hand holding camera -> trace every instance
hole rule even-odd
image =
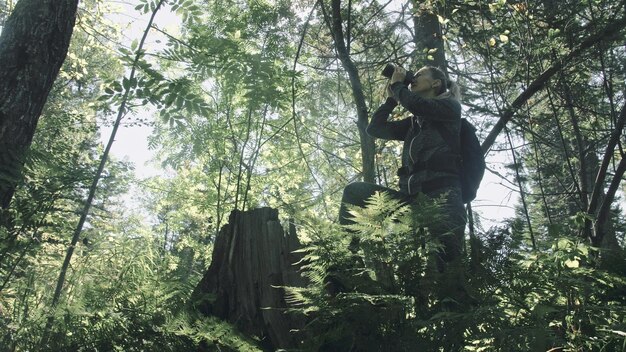
[[[406,70],[406,71],[401,67],[390,63],[385,66],[382,72],[383,76],[391,79],[390,85],[396,82],[402,82],[407,86],[411,84],[414,80],[415,76],[413,72]]]

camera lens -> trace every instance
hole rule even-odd
[[[382,72],[382,74],[384,77],[391,78],[395,70],[395,65],[390,63],[388,63],[385,67]]]
[[[383,77],[391,78],[395,70],[395,65],[391,63],[388,63],[384,68],[382,72]],[[407,69],[405,78],[403,84],[407,85],[407,86],[411,84],[414,78],[415,77],[413,72],[408,70]]]

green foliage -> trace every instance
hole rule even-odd
[[[335,225],[314,224],[303,234],[310,239],[304,260],[304,273],[312,284],[309,288],[289,288],[290,303],[301,307],[293,309],[308,316],[310,321],[305,329],[306,337],[304,345],[306,350],[361,351],[391,350],[398,351],[410,351],[419,346],[425,350],[435,350],[440,336],[463,332],[451,325],[451,321],[468,319],[465,313],[450,311],[436,313],[437,309],[447,305],[442,296],[435,295],[431,285],[436,275],[432,270],[434,256],[440,247],[439,241],[428,232],[429,225],[440,220],[439,201],[430,201],[425,197],[420,197],[412,205],[404,205],[381,193],[370,198],[367,208],[353,208],[351,212],[355,224],[343,229]],[[455,329],[454,333],[447,329]]]
[[[535,253],[528,253],[523,248],[512,246],[511,232],[500,230],[487,234],[483,249],[485,256],[483,270],[475,273],[472,285],[481,291],[485,301],[479,309],[482,319],[478,321],[478,327],[470,337],[475,350],[544,350],[558,346],[567,350],[604,351],[622,349],[623,338],[615,331],[623,331],[626,323],[626,312],[623,308],[622,292],[626,287],[622,277],[593,267],[598,250],[578,241],[574,241],[560,234],[549,249]]]
[[[203,230],[189,220],[187,226],[176,226],[177,236],[162,238],[160,228],[146,226],[144,216],[123,205],[130,184],[135,182],[130,164],[111,159],[107,164],[68,273],[61,302],[53,312],[49,307],[52,292],[88,189],[93,179],[102,150],[98,135],[103,116],[115,109],[111,104],[120,103],[121,92],[128,91],[134,97],[129,108],[134,109],[145,99],[154,100],[160,97],[148,91],[151,86],[178,97],[184,95],[183,108],[201,114],[202,102],[192,96],[186,81],[166,80],[162,75],[150,81],[156,71],[145,64],[145,75],[133,80],[121,79],[122,65],[132,54],[126,49],[126,56],[117,59],[103,42],[117,38],[118,31],[103,22],[102,13],[104,5],[101,1],[82,1],[81,26],[75,30],[69,54],[49,97],[25,164],[23,175],[10,209],[9,223],[3,223],[0,232],[0,331],[0,350],[113,351],[137,351],[156,350],[187,351],[197,347],[201,335],[217,349],[239,350],[241,346],[252,346],[225,324],[210,320],[199,322],[195,332],[181,331],[177,326],[188,318],[182,313],[188,298],[205,267],[205,261],[210,253]],[[42,346],[42,335],[50,316],[54,317],[48,343]]]
[[[288,296],[295,312],[309,317],[305,331],[305,350],[362,351],[392,350],[397,351],[425,350],[430,351],[543,351],[558,347],[574,351],[613,351],[622,349],[626,319],[623,294],[626,289],[626,281],[622,277],[594,267],[598,249],[555,233],[556,238],[545,251],[529,253],[523,242],[516,241],[507,228],[495,229],[481,236],[481,266],[471,272],[466,290],[472,295],[463,301],[450,302],[452,291],[437,295],[438,287],[447,284],[441,278],[431,281],[437,275],[429,270],[429,262],[439,249],[438,241],[426,232],[414,230],[426,227],[438,214],[437,205],[420,200],[410,208],[390,199],[383,194],[377,194],[370,199],[366,208],[353,208],[352,213],[357,223],[342,229],[335,225],[312,223],[300,233],[310,241],[305,249],[304,272],[311,284],[308,288],[290,288]]]
[[[36,350],[49,314],[55,315],[51,350],[192,350],[200,344],[214,350],[256,350],[254,342],[220,321],[183,314],[185,302],[209,261],[213,239],[230,210],[271,205],[293,219],[316,218],[299,234],[309,238],[305,266],[311,287],[290,289],[292,304],[310,320],[304,332],[306,350],[434,350],[460,345],[467,351],[544,351],[557,346],[570,351],[623,351],[625,338],[624,223],[620,208],[613,207],[603,248],[590,247],[580,236],[587,220],[595,221],[595,214],[587,214],[588,202],[609,133],[613,132],[624,97],[620,92],[625,76],[622,40],[606,41],[583,52],[549,81],[509,122],[514,146],[498,141],[492,151],[513,149],[518,165],[503,169],[504,179],[520,170],[518,187],[526,192],[527,209],[500,227],[479,233],[473,242],[467,301],[453,302],[445,280],[434,274],[434,258],[441,246],[427,228],[438,216],[437,205],[402,206],[378,194],[366,209],[352,208],[355,225],[341,229],[322,220],[335,218],[341,187],[360,176],[360,142],[349,81],[336,56],[328,25],[316,1],[224,1],[174,0],[163,3],[182,20],[179,32],[159,22],[152,31],[166,34],[160,45],[137,52],[138,42],[120,43],[122,31],[104,18],[111,1],[83,1],[70,51],[49,99],[22,174],[0,172],[0,181],[22,179],[9,213],[11,225],[0,230],[0,350]],[[380,67],[391,60],[412,68],[427,62],[434,52],[416,52],[415,43],[420,40],[412,18],[423,11],[437,15],[445,38],[449,72],[464,88],[464,102],[470,117],[486,132],[528,85],[588,37],[623,14],[622,3],[607,0],[550,2],[413,1],[422,8],[356,1],[341,1],[347,45],[361,78],[368,111],[382,101]],[[127,95],[125,124],[155,127],[150,144],[167,175],[138,182],[129,163],[110,160],[70,270],[63,303],[52,313],[46,308],[71,234],[102,149],[98,139],[99,129]],[[375,151],[379,184],[395,186],[401,145],[393,141],[379,141]],[[144,200],[125,206],[125,192],[134,184],[143,188]],[[155,10],[158,0],[140,0],[129,6],[145,16]],[[134,79],[124,78],[124,71],[139,56]],[[0,23],[14,2],[0,6]],[[535,233],[537,251],[530,250],[529,233]],[[615,150],[612,166],[624,156]],[[317,6],[308,23],[303,22],[313,6]],[[617,260],[604,265],[607,252]],[[455,267],[461,278],[466,266]],[[154,117],[142,112],[156,110]],[[141,207],[140,215],[130,207]]]
[[[49,279],[52,283],[61,258],[39,255],[37,271],[32,267],[27,273],[25,285],[21,285],[19,280],[7,290],[1,303],[3,312],[13,312],[2,316],[2,327],[6,332],[0,340],[1,349],[79,351],[101,350],[112,351],[144,351],[148,350],[185,351],[196,348],[200,343],[232,351],[254,350],[254,344],[242,337],[225,323],[212,319],[191,318],[185,314],[187,302],[200,273],[187,267],[186,258],[175,252],[164,252],[161,244],[151,231],[141,228],[139,219],[135,217],[120,219],[126,228],[122,230],[111,226],[105,234],[94,230],[85,232],[89,240],[79,246],[68,285],[68,298],[53,312],[49,312],[43,299],[49,298],[40,290],[46,288],[32,281],[36,277],[43,278],[49,270]],[[54,314],[55,318],[49,343],[44,348],[39,345],[48,314]],[[94,223],[101,232],[105,225]],[[12,307],[22,307],[19,311]]]
[[[251,339],[244,336],[229,324],[214,317],[191,317],[182,315],[176,319],[170,321],[165,325],[164,330],[172,332],[177,335],[190,339],[206,350],[242,352],[254,352],[261,351]],[[193,323],[188,322],[193,321]]]

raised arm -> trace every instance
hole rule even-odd
[[[378,138],[390,140],[404,140],[407,132],[412,125],[409,118],[398,121],[389,121],[388,119],[392,111],[399,104],[392,98],[387,98],[387,100],[375,111],[369,124],[366,130],[367,133],[372,136]]]
[[[419,94],[412,92],[402,82],[397,82],[390,85],[395,97],[400,104],[410,112],[415,115],[421,116],[425,119],[434,121],[447,122],[459,120],[461,116],[461,105],[456,99],[436,98],[422,98]]]

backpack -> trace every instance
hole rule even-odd
[[[464,118],[461,119],[460,140],[460,145],[453,142],[453,138],[440,124],[436,124],[441,135],[455,153],[460,155],[460,176],[462,196],[463,203],[470,203],[475,197],[486,168],[485,159],[480,143],[475,133],[476,129],[471,123]]]

